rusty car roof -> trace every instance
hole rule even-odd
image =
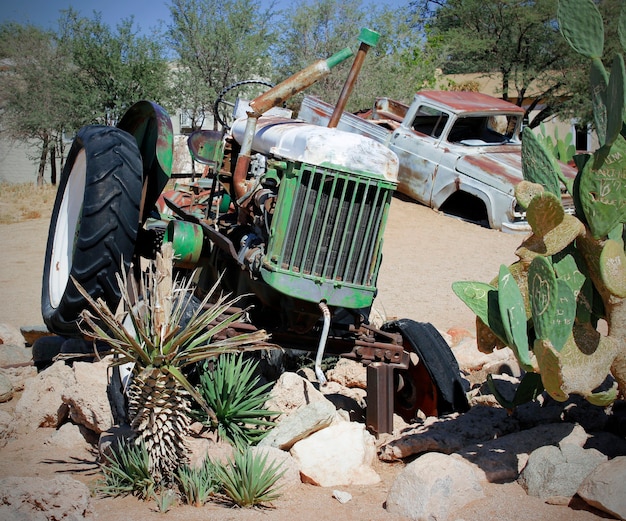
[[[482,93],[465,91],[419,90],[417,94],[437,103],[447,106],[457,112],[510,112],[522,114],[525,112],[523,108],[502,99],[493,97]]]

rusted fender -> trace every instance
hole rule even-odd
[[[141,210],[142,220],[145,221],[152,210],[160,194],[171,176],[173,160],[173,131],[170,117],[163,107],[153,102],[144,100],[136,103],[130,107],[118,123],[117,127],[133,135],[136,140],[143,160],[144,188],[145,194]]]

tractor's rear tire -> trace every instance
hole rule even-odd
[[[419,409],[428,416],[438,416],[454,412],[466,412],[469,408],[464,385],[456,359],[447,343],[432,324],[419,322],[407,318],[383,324],[383,330],[401,333],[405,350],[416,354],[419,360],[417,364],[412,361],[408,369],[394,372],[399,383],[394,404],[395,412],[408,421],[414,420]]]
[[[50,224],[43,273],[41,306],[44,321],[49,330],[59,335],[72,336],[80,334],[77,323],[80,313],[89,306],[72,281],[71,276],[94,298],[102,298],[114,312],[122,296],[115,275],[123,271],[127,273],[132,259],[139,226],[142,185],[142,159],[135,140],[130,134],[114,127],[104,126],[86,126],[79,131],[71,147],[60,181]]]

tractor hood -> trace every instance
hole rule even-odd
[[[397,155],[385,146],[366,137],[332,128],[321,127],[300,121],[273,116],[267,116],[259,118],[251,150],[282,160],[301,162],[318,166],[330,167],[350,172],[359,173],[397,183],[398,163]],[[235,120],[232,126],[232,135],[239,144],[243,141],[247,118]]]

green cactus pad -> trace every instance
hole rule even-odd
[[[521,153],[523,173],[525,180],[543,185],[545,189],[560,198],[560,184],[559,179],[560,167],[556,159],[552,153],[548,151],[542,141],[526,126],[522,133],[522,153]]]
[[[527,238],[516,251],[516,255],[524,262],[530,263],[536,256],[551,256],[563,250],[585,231],[584,225],[576,218],[568,214],[565,214],[562,223],[542,237],[538,235],[534,234]]]
[[[506,334],[499,315],[499,311],[497,302],[498,296],[498,290],[493,286],[486,283],[473,281],[457,281],[452,284],[453,291],[472,311],[479,319],[483,321],[495,335],[503,341],[506,341]]]
[[[558,352],[554,349],[549,340],[536,339],[534,343],[533,352],[535,353],[540,371],[542,382],[547,393],[554,399],[561,402],[566,401],[570,395],[563,391],[563,380]]]
[[[537,338],[546,339],[551,339],[551,333],[556,317],[558,293],[557,279],[551,261],[544,257],[536,257],[530,265],[528,275],[528,285],[530,302],[533,322]]]
[[[593,293],[593,288],[591,280],[586,276],[587,270],[583,260],[576,249],[571,248],[572,253],[567,254],[561,259],[557,261],[552,260],[558,279],[566,282],[576,297],[577,306],[576,311],[576,317],[579,321],[584,322],[591,320]]]
[[[562,401],[572,394],[578,394],[588,398],[593,397],[593,391],[603,383],[610,371],[617,352],[617,347],[611,338],[601,336],[589,323],[575,326],[573,332],[561,351],[557,352],[549,341],[543,340],[535,340],[534,349],[546,391],[555,399]],[[600,400],[600,395],[595,397]]]
[[[608,74],[601,60],[597,58],[592,60],[590,71],[591,101],[592,101],[594,122],[600,146],[603,146],[606,142],[607,116],[607,92],[609,80]]]
[[[623,57],[620,55],[616,55],[613,61],[607,92],[607,115],[608,113],[606,136],[606,145],[612,145],[620,134],[623,124],[624,117],[625,87],[626,82],[625,78],[626,74],[625,70]]]
[[[586,275],[580,271],[579,262],[582,264],[582,259],[580,259],[578,263],[574,255],[576,253],[569,253],[558,260],[553,260],[553,265],[558,278],[565,281],[570,287],[576,296],[587,279]],[[577,257],[581,257],[578,254]]]
[[[590,402],[590,403],[597,406],[604,407],[611,405],[617,397],[617,387],[616,385],[609,390],[596,393],[592,393],[584,397]]]
[[[622,298],[626,298],[626,255],[621,244],[613,240],[607,240],[602,249],[599,262],[601,278],[607,290],[613,295]]]
[[[517,201],[524,209],[528,209],[531,202],[534,197],[543,193],[544,193],[545,189],[541,184],[523,180],[516,185],[515,190],[515,194]]]
[[[592,233],[595,238],[605,237],[612,229],[620,223],[626,222],[626,141],[620,134],[609,150],[606,146],[600,155],[594,155],[594,161],[588,161],[580,175],[579,195],[583,211]]]
[[[577,312],[577,301],[576,296],[568,284],[563,280],[557,279],[558,297],[556,308],[556,314],[554,324],[550,333],[550,339],[554,347],[557,351],[561,351],[572,332],[573,327]]]
[[[562,223],[565,213],[559,197],[550,192],[546,192],[533,198],[528,208],[527,215],[527,219],[534,233],[542,237]]]
[[[528,274],[529,294],[533,322],[537,338],[549,340],[556,351],[561,351],[571,334],[576,314],[576,297],[573,291],[565,280],[557,279],[552,263],[544,257],[537,257],[530,265]]]
[[[602,17],[598,9],[592,0],[559,0],[557,14],[560,31],[568,43],[576,52],[590,58],[601,57],[603,52],[604,42],[604,29]]]
[[[501,265],[499,274],[498,289],[498,301],[500,316],[505,332],[508,345],[514,352],[522,368],[528,371],[532,371],[533,369],[529,348],[527,328],[527,319],[524,299],[518,285],[510,271],[505,265]]]

